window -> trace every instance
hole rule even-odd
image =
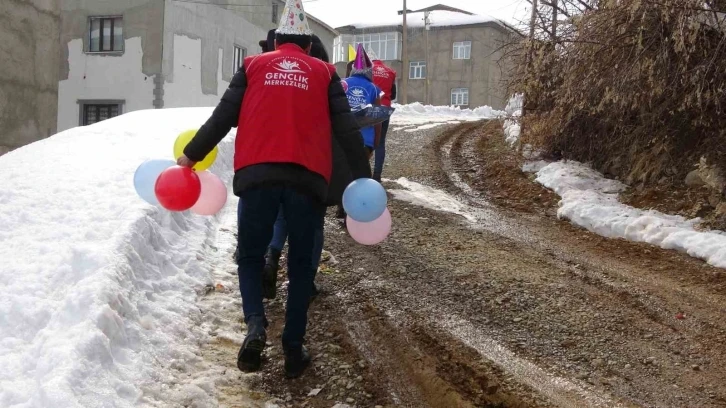
[[[352,46],[356,49],[358,44],[362,44],[367,52],[373,51],[382,60],[400,60],[401,40],[401,34],[397,32],[391,32],[389,33],[363,34],[357,35],[341,35],[334,40],[334,62],[348,62],[348,47]]]
[[[279,5],[277,4],[273,4],[272,7],[272,23],[279,24]]]
[[[245,57],[247,56],[247,52],[246,48],[235,45],[234,48],[234,58],[233,75],[238,71],[241,66],[243,62]]]
[[[426,61],[415,61],[410,63],[410,70],[409,79],[426,79]]]
[[[453,88],[451,91],[451,104],[457,106],[464,106],[469,105],[469,88]]]
[[[80,126],[86,126],[111,118],[115,117],[123,113],[122,111],[123,101],[79,101],[81,114],[80,121]]]
[[[471,59],[471,51],[472,41],[464,41],[462,42],[455,42],[453,45],[453,59]]]
[[[124,43],[122,17],[92,17],[90,20],[89,43],[88,52],[122,52],[124,48]]]

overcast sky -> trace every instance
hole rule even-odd
[[[304,0],[304,6],[306,11],[333,27],[339,27],[350,23],[374,21],[379,17],[386,14],[391,15],[396,15],[398,10],[402,10],[403,0]],[[407,0],[407,8],[413,10],[424,8],[436,4],[443,4],[469,11],[476,14],[487,15],[503,20],[511,24],[516,24],[526,18],[529,4],[526,0]]]

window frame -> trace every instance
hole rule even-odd
[[[362,34],[342,34],[334,39],[334,52],[333,59],[334,63],[349,62],[347,58],[348,52],[348,45],[352,45],[356,49],[358,44],[362,44],[367,51],[373,49],[380,58],[384,61],[400,61],[402,49],[402,33],[395,31],[387,31],[385,32]]]
[[[123,19],[123,15],[101,15],[97,16],[88,16],[88,32],[87,30],[88,45],[86,48],[86,53],[91,54],[123,54],[125,51],[125,43]],[[104,21],[111,21],[110,40],[110,50],[103,50],[104,38],[103,30],[104,30]],[[99,32],[99,49],[95,51],[92,49],[93,39],[93,22],[100,19]],[[121,22],[121,38],[120,49],[114,51],[115,41],[115,30],[116,26],[115,22],[118,18]]]
[[[470,100],[470,92],[469,88],[460,87],[451,89],[450,98],[451,106],[469,106]],[[459,103],[459,99],[460,98],[462,103]]]
[[[233,75],[237,73],[247,55],[247,48],[237,44],[233,44],[233,66],[234,66],[232,74]],[[241,55],[238,56],[238,49]]]
[[[88,106],[117,106],[118,111],[116,116],[112,116],[106,119],[110,119],[121,115],[125,113],[124,109],[125,107],[125,100],[78,100],[77,102],[79,106],[79,126],[88,126],[93,124],[103,122],[101,121],[97,121],[91,124],[86,124],[86,110]]]
[[[427,61],[409,61],[409,79],[415,80],[419,80],[426,79],[427,73]]]
[[[453,43],[452,50],[452,60],[470,60],[471,58],[472,45],[472,41],[467,40],[465,41],[458,41]]]

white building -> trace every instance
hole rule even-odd
[[[210,0],[61,0],[61,62],[58,95],[58,131],[81,125],[88,125],[132,110],[216,105],[246,55],[260,52],[259,41],[266,38],[268,30],[277,26],[284,3],[280,0],[225,0],[224,5],[213,4]],[[331,51],[336,31],[309,15],[312,28]]]

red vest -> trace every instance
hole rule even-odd
[[[381,105],[391,107],[391,96],[396,77],[396,71],[387,66],[380,60],[373,61],[373,83],[377,86],[385,93],[381,100]]]
[[[236,171],[248,166],[265,163],[289,163],[298,164],[322,176],[329,182],[332,168],[331,145],[331,127],[328,92],[335,67],[308,55],[295,44],[284,44],[275,51],[244,58],[244,67],[248,83],[240,112],[235,147],[234,167]]]

